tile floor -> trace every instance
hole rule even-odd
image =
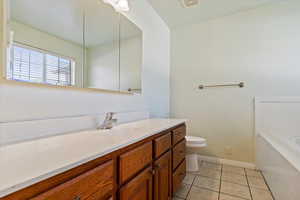
[[[200,165],[201,166],[199,172],[192,173],[188,173],[179,191],[174,194],[173,200],[274,200],[270,191],[262,175],[259,171],[247,169],[226,165],[222,165],[213,163],[205,162],[201,162]]]

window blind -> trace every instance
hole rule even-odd
[[[15,44],[11,48],[11,58],[10,65],[7,70],[7,78],[13,80],[28,82],[41,83],[54,85],[71,86],[73,82],[73,77],[72,68],[74,68],[75,62],[71,59],[70,59],[55,55],[51,53],[30,47],[22,46]]]

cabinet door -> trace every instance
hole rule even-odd
[[[152,195],[153,189],[152,191],[153,177],[153,172],[152,167],[149,167],[142,172],[133,179],[131,181],[121,188],[120,193],[120,200],[152,200]]]
[[[186,175],[186,160],[184,160],[179,166],[173,174],[173,193],[175,193],[180,188],[181,184],[184,179]]]
[[[157,200],[171,200],[171,179],[172,175],[171,160],[171,154],[172,153],[168,152],[161,157],[161,158],[156,161],[155,162],[155,178],[154,183],[155,181],[154,188],[154,199]]]

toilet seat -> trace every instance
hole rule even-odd
[[[206,139],[200,137],[190,136],[186,136],[187,146],[188,147],[203,147],[207,146]]]

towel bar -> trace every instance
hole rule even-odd
[[[211,88],[218,87],[230,87],[237,86],[241,88],[243,88],[245,86],[244,82],[240,82],[239,84],[226,84],[212,85],[201,85],[200,84],[199,89]]]

